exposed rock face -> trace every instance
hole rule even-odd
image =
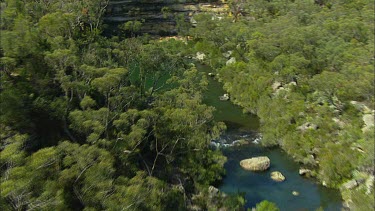
[[[218,196],[219,192],[219,191],[216,187],[212,186],[209,186],[208,191],[209,197],[212,198]]]
[[[227,66],[231,64],[234,64],[236,61],[235,57],[231,57],[226,63]]]
[[[353,179],[354,180],[351,180],[343,184],[342,187],[344,189],[352,189],[358,186],[358,185],[357,181]]]
[[[365,114],[370,114],[372,112],[371,109],[368,108],[364,103],[356,101],[350,101],[351,104],[358,110]]]
[[[310,130],[308,129],[314,130],[318,129],[318,126],[312,123],[308,122],[307,122],[302,125],[298,127],[297,126],[297,130],[303,131]]]
[[[281,182],[285,180],[285,176],[283,175],[282,174],[282,173],[278,171],[275,171],[271,173],[271,179],[278,182]]]
[[[372,114],[367,114],[363,115],[363,121],[365,125],[364,126],[362,129],[363,132],[369,131],[370,129],[374,127],[374,115]]]
[[[110,0],[109,4],[107,8],[106,15],[104,19],[106,23],[114,29],[118,25],[130,21],[143,21],[142,28],[140,33],[146,33],[164,36],[167,35],[176,34],[174,15],[177,14],[184,14],[187,21],[195,14],[201,12],[209,12],[215,14],[222,14],[227,12],[228,6],[220,0],[214,1],[201,1],[198,2],[191,0],[117,0]]]
[[[268,157],[264,156],[259,156],[261,157],[256,157],[248,159],[245,159],[240,162],[241,167],[245,169],[245,170],[256,171],[263,171],[267,170],[270,166],[270,160]]]
[[[229,59],[233,52],[234,51],[227,51],[226,53],[222,53],[222,54],[225,58]]]
[[[291,86],[297,86],[297,82],[293,81],[288,84],[286,85]]]
[[[366,187],[367,191],[366,189],[366,194],[370,194],[374,189],[374,181],[375,179],[373,175],[371,175],[365,182]]]
[[[200,61],[203,61],[205,59],[206,55],[205,54],[201,52],[197,52],[196,55],[196,57],[195,58]]]
[[[223,94],[225,95],[219,97],[220,100],[222,101],[226,101],[230,99],[229,94],[225,93],[227,94]]]
[[[272,88],[275,92],[277,90],[281,87],[282,87],[282,83],[277,81],[276,81],[272,84]]]
[[[345,123],[338,118],[335,117],[331,119],[337,124],[337,126],[341,129],[343,129],[345,127]]]
[[[311,174],[311,170],[302,168],[300,169],[299,170],[299,175],[310,175]]]
[[[244,139],[239,139],[241,140],[235,140],[233,143],[234,146],[240,146],[249,144],[249,141],[248,141]]]

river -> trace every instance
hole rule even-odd
[[[222,149],[224,154],[229,159],[225,165],[226,174],[221,183],[219,189],[227,194],[244,193],[246,201],[246,208],[254,207],[263,200],[267,200],[276,203],[279,208],[283,211],[306,210],[315,210],[320,207],[326,210],[331,211],[341,210],[342,206],[341,196],[338,190],[330,189],[316,183],[314,180],[305,178],[298,174],[299,164],[295,162],[284,152],[278,148],[268,148],[262,147],[258,144],[253,143],[248,145],[228,147]],[[222,87],[222,84],[210,77],[209,78],[208,90],[204,95],[204,103],[216,107],[215,116],[215,120],[225,122],[228,128],[225,134],[222,136],[221,141],[230,143],[236,140],[243,139],[253,141],[259,137],[257,131],[259,127],[259,121],[257,117],[252,115],[243,114],[242,109],[229,101],[220,101],[218,97],[225,93]],[[267,156],[271,159],[271,165],[269,170],[260,173],[243,170],[239,164],[240,160],[260,155]],[[284,182],[276,182],[270,179],[270,172],[278,170],[287,178]],[[200,64],[196,64],[198,70],[207,73],[213,71],[210,67]],[[298,197],[292,194],[293,190],[299,192]]]

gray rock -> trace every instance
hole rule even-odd
[[[365,104],[366,103],[355,101],[350,101],[350,102],[356,109],[365,114],[370,114],[372,112],[371,109],[368,108]]]
[[[354,180],[351,180],[343,184],[342,187],[344,189],[352,189],[358,186],[358,185],[357,181],[353,179]]]
[[[343,129],[345,127],[345,123],[339,119],[335,117],[331,119],[337,124],[340,129]]]
[[[363,115],[363,121],[365,125],[364,126],[362,129],[363,132],[369,131],[373,126],[374,128],[374,115],[372,114],[367,114]]]
[[[231,57],[226,63],[227,66],[231,64],[234,64],[236,61],[235,57]]]
[[[205,59],[206,55],[205,54],[201,52],[197,52],[196,55],[196,57],[195,58],[200,61],[203,61]]]
[[[226,53],[222,53],[222,54],[224,57],[229,59],[232,54],[233,51],[227,51]]]
[[[310,169],[306,169],[303,168],[299,169],[299,175],[307,175],[311,174],[311,170]]]
[[[317,130],[318,128],[319,127],[315,124],[308,122],[307,122],[302,125],[298,127],[297,126],[297,130],[304,131],[311,129],[312,130]]]
[[[225,95],[219,97],[220,100],[222,101],[226,101],[230,99],[229,94],[225,93],[227,94],[223,94]]]
[[[208,191],[209,197],[212,198],[216,196],[218,196],[219,192],[219,191],[216,187],[212,186],[209,186]]]
[[[281,182],[285,180],[285,177],[282,173],[278,171],[275,171],[271,173],[271,179],[278,182]]]
[[[270,166],[270,160],[268,157],[264,156],[259,156],[261,157],[255,157],[247,159],[245,159],[241,161],[240,162],[241,167],[245,169],[245,170],[256,171],[263,171],[267,170]]]
[[[366,192],[366,194],[369,195],[373,190],[374,192],[374,176],[372,175],[366,180],[365,184],[367,189]]]
[[[282,83],[277,81],[275,81],[272,85],[272,89],[275,91],[281,87],[282,87]]]
[[[198,25],[197,24],[197,21],[192,17],[190,19],[190,23],[194,26]]]
[[[289,83],[288,86],[297,86],[297,83],[294,81],[293,81]]]

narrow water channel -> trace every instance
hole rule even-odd
[[[276,148],[267,148],[261,147],[258,143],[234,147],[230,147],[223,149],[223,153],[229,159],[225,165],[226,174],[219,188],[222,191],[226,193],[244,193],[246,201],[246,208],[255,207],[257,203],[266,200],[274,202],[282,211],[313,210],[320,208],[331,211],[341,210],[342,206],[341,196],[338,190],[330,189],[317,184],[313,180],[302,177],[298,174],[299,164],[295,162],[285,153],[281,150]],[[215,116],[216,120],[225,122],[228,128],[222,139],[229,143],[241,139],[254,140],[259,126],[259,121],[256,116],[243,114],[241,108],[233,104],[229,101],[220,101],[218,97],[222,95],[226,92],[222,89],[222,84],[210,77],[208,89],[204,96],[204,103],[216,107]],[[271,160],[271,164],[270,169],[264,172],[257,173],[243,170],[239,164],[240,160],[255,156],[268,156]],[[278,170],[287,178],[284,182],[276,182],[270,179],[270,172]],[[207,73],[213,71],[210,67],[200,64],[196,64],[198,70]],[[299,192],[298,197],[292,194],[293,190]]]

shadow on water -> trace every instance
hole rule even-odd
[[[229,159],[225,165],[226,174],[219,186],[220,191],[231,194],[245,193],[246,204],[246,208],[255,207],[257,203],[266,200],[274,202],[282,210],[292,211],[297,210],[315,210],[321,207],[325,210],[332,211],[341,210],[342,206],[341,196],[338,190],[330,189],[317,184],[313,180],[302,177],[298,174],[299,164],[293,161],[288,155],[278,148],[265,148],[255,144],[225,148],[222,153]],[[225,92],[222,87],[222,84],[210,77],[209,78],[208,90],[204,95],[204,102],[216,108],[214,115],[216,120],[225,122],[227,126],[227,131],[222,138],[227,144],[239,139],[244,139],[252,141],[258,136],[257,131],[259,127],[259,120],[256,116],[252,115],[243,114],[242,109],[228,101],[220,101],[218,96],[222,96]],[[242,159],[250,158],[255,156],[268,156],[271,161],[270,169],[264,172],[253,172],[243,170],[239,164]],[[283,182],[275,182],[270,177],[271,171],[280,171],[287,179]],[[198,70],[207,73],[214,71],[210,67],[200,64],[196,64]],[[293,190],[299,192],[298,197],[292,194]]]

